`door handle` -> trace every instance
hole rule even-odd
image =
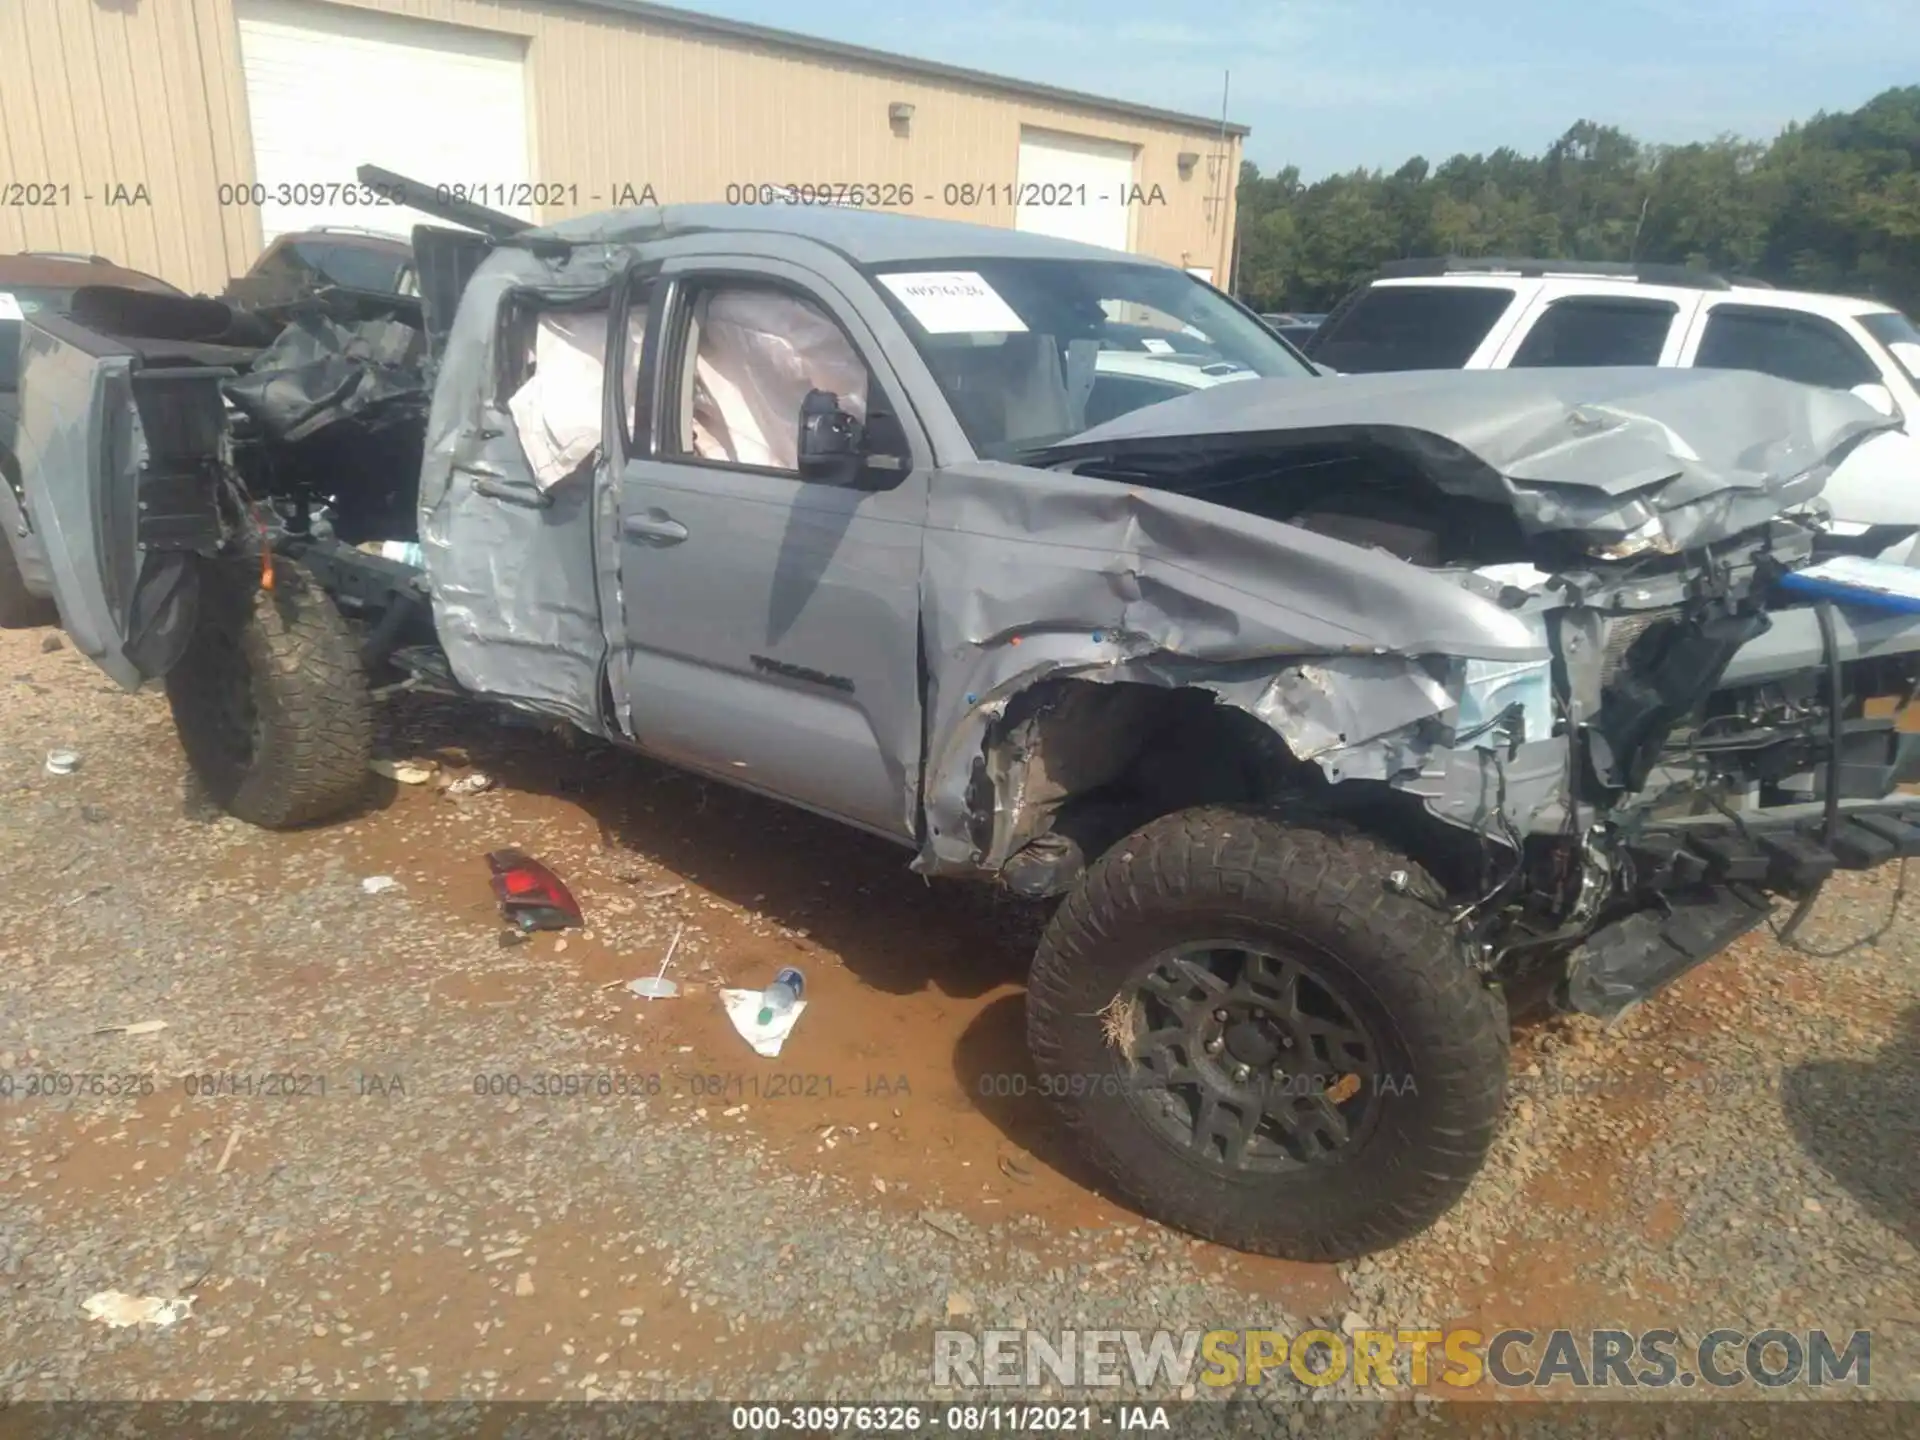
[[[687,538],[689,532],[686,527],[659,510],[652,510],[643,514],[627,517],[623,523],[623,530],[627,535],[659,545],[679,543]]]

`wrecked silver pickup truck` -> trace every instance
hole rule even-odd
[[[1034,963],[1027,1011],[1035,1066],[1095,1166],[1147,1213],[1236,1247],[1310,1259],[1350,1256],[1416,1235],[1459,1198],[1485,1156],[1503,1106],[1509,1009],[1537,1001],[1610,1017],[1769,920],[1775,896],[1809,904],[1831,872],[1920,854],[1913,744],[1866,702],[1910,693],[1920,669],[1920,619],[1796,588],[1823,540],[1822,478],[1887,420],[1853,397],[1732,371],[1548,370],[1317,378],[1240,307],[1179,269],[1028,234],[843,210],[685,206],[483,233],[418,230],[422,318],[312,313],[264,350],[212,346],[185,313],[31,321],[24,342],[20,414],[27,489],[74,641],[127,687],[163,676],[189,762],[236,815],[273,827],[320,819],[354,805],[367,767],[370,692],[397,676],[536,713],[896,840],[922,875],[984,879],[1058,902]]]

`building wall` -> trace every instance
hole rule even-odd
[[[580,186],[581,204],[542,209],[543,221],[595,208],[584,196],[612,184],[651,185],[662,203],[725,199],[728,184],[825,181],[912,185],[914,213],[1012,226],[1015,212],[1003,194],[972,205],[946,203],[947,184],[1011,185],[1022,125],[1135,144],[1138,184],[1167,198],[1134,213],[1134,249],[1227,279],[1240,142],[1234,136],[979,89],[966,84],[543,0],[332,0],[344,4],[515,35],[526,40],[535,181]],[[0,252],[29,248],[98,252],[191,289],[216,290],[251,263],[261,244],[257,210],[217,204],[218,185],[254,180],[234,0],[0,0],[0,54],[10,58],[0,93],[0,182],[54,186],[54,205],[0,203]],[[894,134],[887,107],[902,100],[915,106],[910,136]],[[1188,178],[1180,178],[1176,156],[1186,150],[1203,156]]]

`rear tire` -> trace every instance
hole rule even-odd
[[[34,595],[27,587],[14,552],[11,538],[0,534],[0,628],[18,628],[57,623],[57,610],[50,600]],[[4,477],[0,477],[0,484],[6,483]]]
[[[188,648],[166,677],[166,691],[187,760],[217,804],[242,820],[270,829],[289,828],[331,817],[354,806],[365,792],[372,746],[372,714],[366,676],[352,634],[336,608],[305,569],[283,558],[275,558],[273,590],[260,589],[249,566],[215,563],[202,569],[198,621]]]
[[[1029,1040],[1043,1092],[1053,1097],[1089,1162],[1153,1218],[1237,1249],[1313,1262],[1352,1258],[1418,1235],[1457,1202],[1486,1158],[1503,1107],[1508,1039],[1503,1003],[1467,965],[1442,913],[1406,892],[1422,890],[1417,866],[1379,841],[1329,822],[1213,807],[1173,813],[1138,830],[1105,853],[1055,913],[1036,955],[1028,999]],[[1387,885],[1391,871],[1409,871],[1413,886]]]

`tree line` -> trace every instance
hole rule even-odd
[[[1920,316],[1920,85],[1890,89],[1850,113],[1822,113],[1765,143],[1729,137],[1683,145],[1645,144],[1618,128],[1581,120],[1538,157],[1503,148],[1489,154],[1459,155],[1435,164],[1416,156],[1392,172],[1362,169],[1303,185],[1295,166],[1264,177],[1250,161],[1242,165],[1235,292],[1257,311],[1325,311],[1386,260],[1423,256],[1502,256],[1679,263],[1784,287],[1871,296]]]

